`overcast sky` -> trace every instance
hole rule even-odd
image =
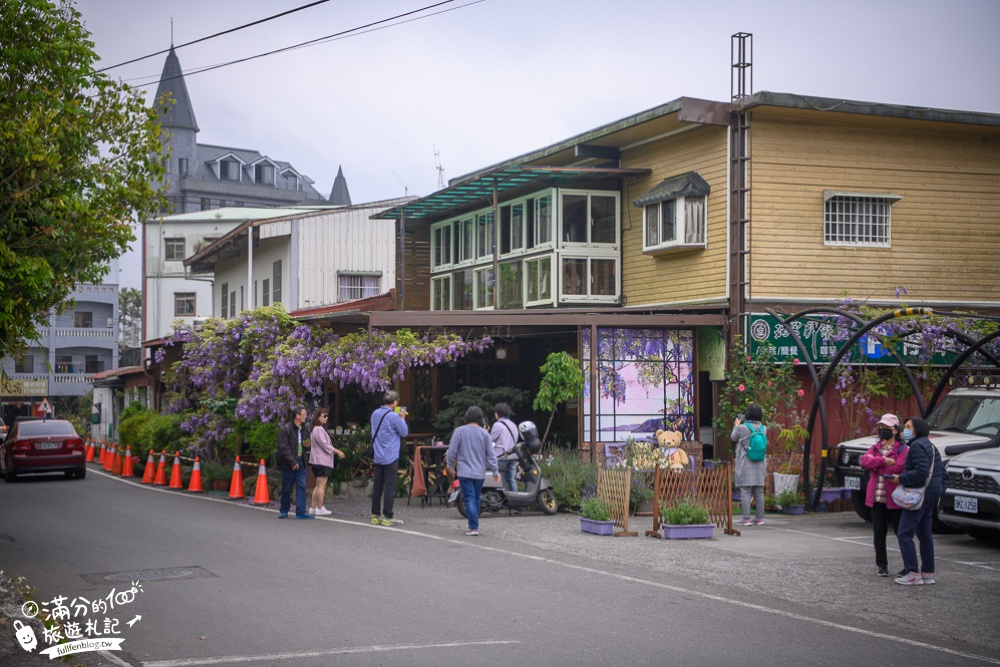
[[[683,96],[723,101],[730,98],[731,34],[753,33],[753,89],[906,105],[1000,113],[1000,49],[996,45],[1000,6],[996,0],[841,0],[837,2],[778,1],[558,0],[457,0],[414,15],[426,18],[197,74],[196,69],[323,37],[428,6],[435,0],[333,0],[242,31],[177,50],[203,142],[252,149],[275,159],[288,161],[326,196],[341,165],[354,203],[409,195],[425,195],[437,189],[436,148],[447,180]],[[170,47],[173,18],[173,44],[179,44],[310,3],[302,0],[76,0],[104,67]],[[159,55],[108,72],[153,94],[166,56]],[[124,285],[138,286],[138,276],[122,276]]]

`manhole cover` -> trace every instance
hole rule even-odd
[[[93,584],[101,584],[107,582],[130,582],[139,581],[144,582],[167,581],[173,581],[202,578],[215,577],[212,573],[202,568],[196,567],[181,567],[126,571],[121,572],[85,574],[80,576],[87,582]]]

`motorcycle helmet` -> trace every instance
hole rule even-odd
[[[531,420],[522,422],[518,425],[518,429],[520,437],[523,441],[528,451],[533,454],[539,452],[542,444],[539,437],[537,427]]]

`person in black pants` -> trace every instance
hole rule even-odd
[[[400,414],[395,411],[399,401],[399,395],[396,391],[390,390],[383,395],[383,405],[374,411],[371,418],[371,424],[374,454],[373,460],[374,473],[372,497],[372,516],[371,521],[373,525],[391,526],[402,524],[402,520],[394,519],[393,507],[396,491],[396,482],[401,439],[408,435],[408,428],[404,420],[405,410]]]
[[[861,457],[861,466],[869,472],[866,494],[866,505],[871,508],[873,531],[873,539],[878,576],[887,577],[889,574],[886,541],[889,525],[896,534],[901,510],[892,498],[892,493],[897,484],[885,477],[898,474],[903,471],[908,447],[900,440],[899,421],[896,415],[886,412],[877,423],[879,440]]]

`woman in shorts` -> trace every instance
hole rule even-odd
[[[316,481],[312,495],[309,513],[318,516],[329,515],[333,513],[324,507],[324,497],[328,479],[332,472],[334,465],[334,455],[343,460],[345,454],[333,446],[327,430],[328,414],[328,409],[320,408],[314,414],[311,426],[311,445],[309,462]]]

